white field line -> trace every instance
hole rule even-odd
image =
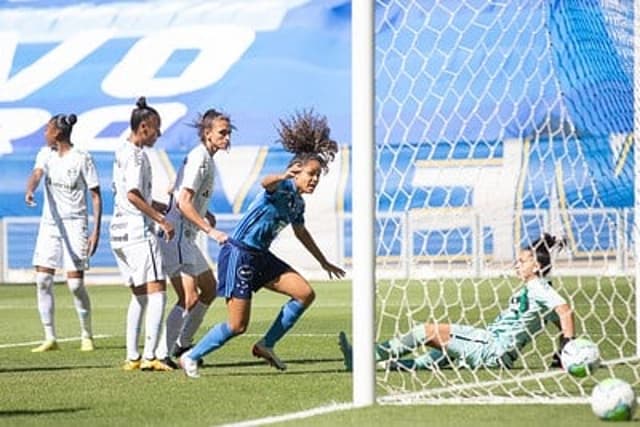
[[[352,403],[331,403],[333,404],[309,409],[303,411],[268,417],[234,423],[223,425],[219,427],[248,427],[266,425],[281,422],[304,419],[323,414],[352,409],[354,407]]]
[[[34,341],[18,343],[0,344],[0,349],[7,348],[13,348],[27,346],[37,345],[42,343],[42,339],[37,341]],[[80,341],[81,337],[73,337],[71,338],[62,338],[56,340],[59,342],[67,342]],[[94,335],[93,337],[94,339],[109,338],[112,336],[110,335]]]

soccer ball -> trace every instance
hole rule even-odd
[[[568,342],[564,347],[561,353],[561,360],[563,368],[573,376],[582,378],[593,373],[600,366],[600,355],[597,345],[591,341],[585,338],[578,338]]]
[[[602,381],[594,388],[591,397],[591,406],[593,411],[596,416],[603,420],[621,421],[622,420],[631,420],[634,414],[636,407],[636,397],[633,389],[628,383],[620,379],[610,378]]]

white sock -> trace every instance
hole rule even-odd
[[[37,303],[41,321],[44,329],[45,336],[45,340],[55,340],[56,338],[54,320],[54,313],[55,305],[53,291],[53,275],[45,272],[37,272],[36,275],[37,299]]]
[[[141,321],[147,305],[147,295],[132,295],[131,298],[127,314],[126,333],[126,351],[128,360],[135,360],[139,359],[140,355],[138,351],[138,340],[141,329]]]
[[[166,292],[162,291],[160,292],[155,292],[147,295],[149,303],[145,319],[145,341],[143,353],[143,358],[150,360],[154,359],[159,340],[166,301]]]
[[[176,304],[173,307],[169,313],[165,322],[166,326],[166,336],[165,343],[168,353],[172,354],[178,337],[183,326],[184,318],[187,313],[184,308]]]
[[[202,323],[205,315],[209,307],[210,306],[198,301],[192,309],[187,314],[185,318],[183,327],[180,333],[178,340],[180,346],[185,348],[191,346],[194,334],[195,334]]]
[[[72,292],[74,303],[80,323],[82,338],[92,338],[91,311],[91,303],[85,286],[84,285],[84,278],[68,278],[67,282],[69,290]]]

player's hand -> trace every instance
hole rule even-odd
[[[329,278],[334,278],[338,279],[344,277],[346,273],[343,269],[330,263],[326,262],[325,263],[321,265],[323,269],[328,272],[329,276]]]
[[[99,232],[95,231],[89,236],[88,243],[88,255],[92,257],[95,253],[97,249],[99,241]]]
[[[25,198],[24,199],[27,206],[31,207],[35,207],[37,203],[36,204],[33,192],[29,191],[28,190],[25,194]]]
[[[159,225],[163,232],[163,234],[165,241],[169,241],[172,240],[175,234],[175,230],[173,224],[165,219],[161,219],[163,220],[159,223]]]
[[[289,179],[294,177],[302,171],[302,164],[298,162],[292,164],[287,170],[284,175],[284,179]]]
[[[207,234],[207,236],[215,240],[220,244],[224,244],[228,239],[228,235],[225,233],[216,229],[212,228]]]

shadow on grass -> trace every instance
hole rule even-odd
[[[111,366],[106,364],[104,365],[96,365],[84,366],[80,365],[64,366],[23,367],[17,368],[0,368],[0,374],[5,373],[32,372],[49,372],[69,370],[88,369],[101,369],[108,368]]]
[[[273,368],[273,370],[259,373],[255,372],[230,372],[227,370],[220,372],[221,375],[230,376],[261,376],[280,375],[284,374],[291,375],[304,375],[310,373],[333,373],[342,371],[342,368],[323,369],[314,369],[299,371],[293,371],[289,370],[285,372],[281,372]],[[267,366],[267,362],[261,359],[257,359],[253,361],[226,362],[220,363],[205,363],[201,368],[206,372],[212,372],[216,369],[243,368],[258,367]],[[342,362],[342,358],[326,358],[324,359],[302,359],[286,360],[285,363],[290,367],[293,365],[315,365],[323,363],[329,363]]]
[[[83,407],[76,408],[69,408],[47,409],[26,409],[4,410],[0,410],[0,418],[14,417],[53,414],[62,413],[60,414],[69,413],[74,413],[88,410],[91,408]]]

